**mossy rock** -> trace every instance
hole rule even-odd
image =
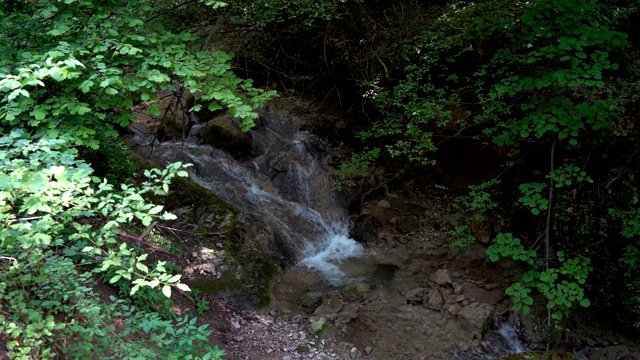
[[[342,295],[346,298],[353,300],[358,300],[364,298],[370,290],[370,286],[368,284],[361,282],[354,282],[345,286],[341,291]]]
[[[207,144],[226,151],[234,156],[245,156],[249,154],[251,150],[251,140],[248,135],[240,130],[239,127],[234,124],[230,116],[218,116],[208,122],[203,129],[202,134],[204,140]]]
[[[579,359],[569,352],[559,351],[528,351],[522,353],[516,354],[512,354],[499,358],[499,360],[577,360]]]
[[[194,280],[191,285],[209,294],[226,296],[249,308],[258,308],[267,306],[270,302],[269,288],[271,282],[280,271],[279,267],[269,258],[254,246],[251,235],[242,221],[237,210],[201,186],[187,179],[181,178],[173,178],[169,193],[165,199],[165,204],[168,210],[183,209],[182,226],[191,229],[197,234],[202,245],[215,248],[217,244],[221,244],[233,263],[232,267],[223,272],[219,279],[201,277]]]

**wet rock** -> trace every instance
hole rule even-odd
[[[370,286],[368,284],[361,282],[354,282],[347,285],[343,288],[341,292],[344,297],[350,300],[356,300],[364,298],[370,290]]]
[[[440,289],[431,289],[427,294],[426,298],[427,300],[428,307],[435,310],[440,310],[442,307],[444,303],[444,299],[442,295],[439,290]]]
[[[452,275],[450,271],[446,269],[438,269],[438,270],[430,275],[430,280],[435,283],[442,286],[451,285],[453,281]]]
[[[235,156],[243,156],[248,155],[251,151],[251,141],[248,135],[240,130],[239,126],[236,126],[230,116],[218,116],[207,123],[202,131],[203,137],[206,143],[213,146],[224,150]]]
[[[596,348],[591,350],[589,354],[591,360],[620,360],[624,358],[629,355],[629,351],[627,347],[623,345],[617,345],[615,346],[609,346],[602,348]]]
[[[420,230],[421,225],[417,218],[412,215],[408,216],[401,216],[396,219],[396,226],[398,230],[403,233],[408,233],[414,231]]]
[[[488,304],[477,302],[475,302],[463,307],[458,313],[457,316],[470,326],[477,334],[483,334],[489,327],[494,318],[494,307]]]
[[[416,289],[409,290],[406,294],[406,300],[407,304],[411,304],[414,305],[419,304],[423,304],[426,291],[426,289],[424,288],[414,288]]]
[[[353,226],[348,235],[353,239],[359,242],[366,243],[375,243],[378,238],[378,231],[382,225],[382,224],[375,216],[367,214],[359,215],[354,222]]]

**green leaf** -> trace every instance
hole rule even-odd
[[[589,307],[590,305],[590,300],[586,298],[584,298],[579,301],[581,302],[579,302],[582,307]]]
[[[168,285],[164,285],[162,289],[162,292],[165,297],[170,298],[171,296],[171,287]]]

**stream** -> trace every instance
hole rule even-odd
[[[412,249],[394,245],[394,240],[402,236],[391,237],[383,243],[364,246],[349,237],[349,214],[346,208],[346,201],[335,192],[326,159],[333,150],[329,143],[306,131],[298,131],[298,121],[289,114],[265,107],[261,112],[261,126],[249,131],[254,148],[250,159],[238,160],[222,150],[202,144],[198,135],[204,125],[195,124],[185,142],[155,142],[152,151],[142,145],[153,143],[153,137],[136,131],[130,142],[153,161],[162,164],[178,161],[195,164],[190,169],[190,178],[242,212],[262,222],[261,226],[269,227],[281,240],[282,253],[292,257],[290,266],[274,281],[270,309],[276,309],[283,320],[301,317],[310,321],[321,319],[328,324],[318,336],[331,336],[354,344],[364,359],[490,359],[524,350],[513,327],[497,318],[508,309],[502,289],[494,286],[497,280],[509,275],[502,270],[475,269],[470,256],[469,263],[462,264],[460,260],[449,255],[448,243],[438,236],[427,237],[419,231],[405,236],[423,240],[422,248]],[[460,315],[480,302],[491,310],[488,329],[479,329],[473,326],[476,314],[469,311],[468,319]],[[432,274],[438,269],[445,269],[452,279],[437,284],[433,282]],[[408,294],[418,293],[424,289],[424,294],[413,302]],[[368,211],[374,215],[385,210],[373,206]],[[402,201],[397,200],[394,208],[402,208]]]

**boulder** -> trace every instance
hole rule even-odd
[[[251,141],[248,135],[240,130],[240,128],[235,124],[230,116],[220,116],[213,119],[207,123],[202,131],[202,136],[205,142],[213,146],[224,150],[235,156],[247,156],[251,151]]]
[[[350,300],[358,300],[364,298],[370,290],[370,286],[368,284],[361,282],[354,282],[347,285],[343,288],[341,292],[344,297]]]
[[[494,307],[488,304],[478,302],[474,302],[462,308],[456,315],[465,322],[476,334],[481,335],[487,331],[494,319]]]
[[[438,270],[430,275],[430,280],[435,283],[442,286],[452,285],[453,281],[452,273],[449,270],[445,269],[438,269]]]
[[[375,216],[367,214],[359,215],[354,222],[353,226],[349,233],[350,238],[362,243],[375,243],[378,239],[378,231],[382,225],[382,224]]]
[[[473,234],[477,240],[485,244],[490,243],[492,236],[492,226],[488,222],[486,217],[479,214],[477,214],[472,217],[471,224],[471,229]]]
[[[158,119],[158,122],[166,134],[170,134],[182,137],[182,135],[186,133],[190,124],[190,121],[186,111],[186,104],[190,93],[185,90],[181,98],[179,98],[172,92],[162,92],[158,94],[159,98],[158,104],[160,112]]]
[[[419,221],[416,217],[412,215],[402,216],[396,219],[396,224],[397,230],[403,233],[408,233],[414,231],[420,230],[421,225]]]

